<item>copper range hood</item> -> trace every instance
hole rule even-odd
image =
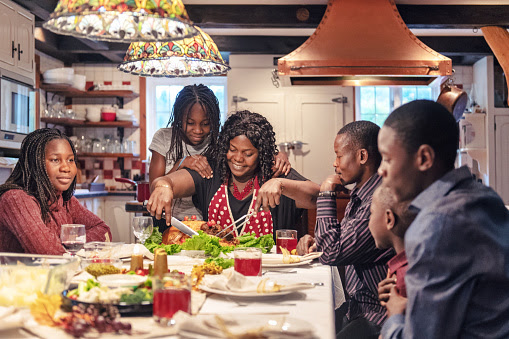
[[[452,75],[452,63],[450,59],[436,52],[424,44],[411,32],[403,21],[393,0],[329,0],[325,14],[313,35],[302,45],[294,51],[278,60],[278,74],[284,85],[339,85],[343,86],[380,85],[428,85],[439,76]]]

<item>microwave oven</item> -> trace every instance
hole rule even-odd
[[[19,149],[22,141],[26,135],[35,130],[35,102],[35,90],[30,86],[17,81],[13,79],[1,76],[0,81],[0,148],[10,148]]]

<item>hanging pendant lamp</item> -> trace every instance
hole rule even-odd
[[[164,42],[141,42],[131,43],[127,51],[123,61],[117,68],[124,72],[142,76],[159,77],[179,77],[202,76],[213,76],[225,74],[230,68],[227,63],[223,60],[219,51],[216,45],[207,33],[203,32],[200,28],[195,27],[200,33],[192,37],[181,40]]]
[[[55,33],[96,40],[123,42],[154,41],[176,39],[181,39],[192,36],[198,33],[190,20],[181,0],[59,0],[57,6],[48,21],[44,23],[43,27]]]

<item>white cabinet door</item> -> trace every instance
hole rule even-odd
[[[496,128],[495,133],[495,147],[496,189],[497,193],[501,196],[505,204],[509,206],[509,176],[507,170],[509,167],[509,116],[497,115],[495,119]]]
[[[105,198],[104,207],[105,211],[104,220],[109,227],[112,233],[112,241],[128,243],[134,243],[134,235],[131,228],[131,220],[134,215],[133,213],[129,213],[125,211],[125,205],[127,201],[132,201],[132,197],[122,196],[109,196]]]
[[[105,210],[104,206],[104,202],[105,198],[101,197],[97,197],[92,199],[92,212],[100,218],[104,220]]]
[[[249,94],[239,93],[236,97],[242,101],[236,103],[236,110],[242,110],[246,109],[264,115],[272,125],[276,134],[276,142],[279,146],[280,151],[286,152],[293,167],[305,177],[315,182],[319,183],[334,171],[332,165],[335,157],[333,147],[334,140],[338,131],[345,123],[342,103],[333,102],[333,99],[341,98],[341,94],[322,94],[318,93],[310,94],[294,93],[288,91],[278,94],[261,93]],[[281,146],[285,143],[290,145],[289,149]]]
[[[12,66],[16,63],[13,55],[18,55],[15,53],[13,54],[13,49],[15,44],[14,21],[16,16],[16,12],[14,8],[8,4],[0,1],[0,64]]]
[[[235,111],[248,110],[262,115],[272,124],[276,137],[276,143],[284,142],[287,138],[286,134],[287,128],[286,123],[284,94],[256,93],[241,93],[233,97],[237,99]]]
[[[294,148],[290,151],[291,156],[290,160],[297,170],[307,178],[312,181],[319,183],[334,172],[333,164],[335,157],[333,146],[336,135],[340,128],[344,126],[345,122],[343,111],[343,104],[332,100],[343,97],[337,94],[311,94],[309,95],[293,95],[291,99],[294,107],[289,107],[289,112],[292,112],[292,119],[295,123],[293,137],[289,141]]]
[[[80,198],[78,199],[83,206],[100,218],[104,220],[104,198],[102,197],[97,197],[93,198]]]
[[[23,14],[18,12],[16,18],[16,47],[18,50],[15,55],[16,62],[19,69],[28,73],[27,75],[31,76],[34,71],[34,38],[33,29],[34,23],[32,19],[28,17]]]

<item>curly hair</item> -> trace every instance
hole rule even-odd
[[[260,114],[245,110],[237,112],[229,117],[225,123],[219,136],[218,145],[214,157],[217,163],[218,174],[223,182],[227,183],[231,176],[231,172],[227,162],[227,153],[230,147],[230,141],[240,135],[245,135],[258,151],[259,163],[256,173],[260,186],[272,177],[273,173],[272,168],[275,157],[278,152],[275,139],[275,134],[272,126],[265,117]]]
[[[18,161],[13,171],[4,185],[0,185],[0,196],[9,190],[14,189],[19,189],[36,198],[40,206],[43,222],[48,220],[49,207],[58,200],[57,193],[47,174],[45,158],[46,147],[49,142],[56,139],[62,139],[68,141],[77,162],[76,151],[70,139],[58,129],[44,128],[34,131],[26,136],[21,145],[21,153]],[[76,184],[76,176],[68,189],[61,194],[65,205],[73,196]]]
[[[183,129],[183,124],[194,104],[198,103],[208,116],[211,126],[209,142],[202,154],[208,158],[210,157],[216,145],[220,127],[220,112],[218,100],[213,91],[203,84],[197,85],[189,85],[184,87],[178,94],[175,101],[169,121],[167,126],[173,127],[173,132],[171,138],[170,147],[166,157],[174,162],[183,158],[184,152],[182,144],[185,137],[185,132]]]

